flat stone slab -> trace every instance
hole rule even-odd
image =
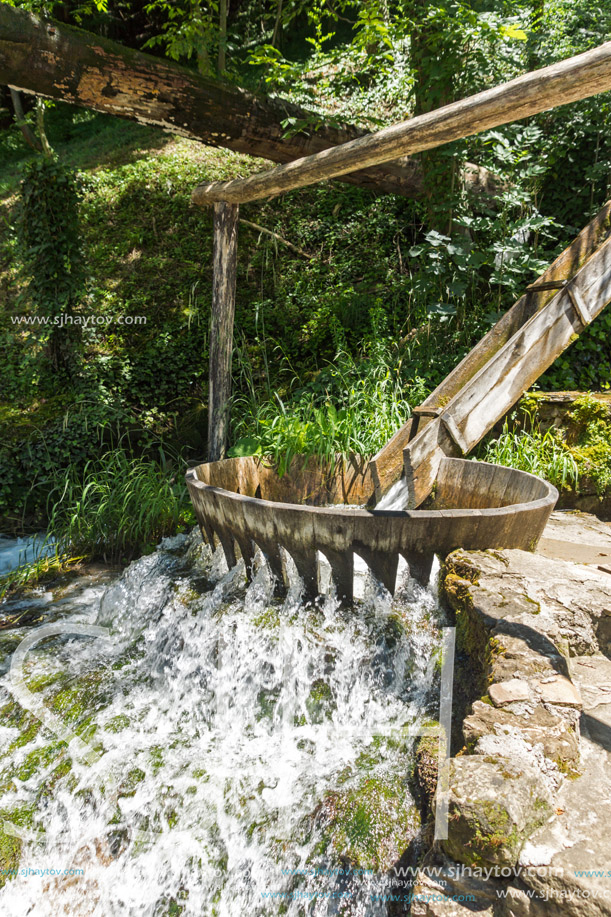
[[[572,682],[567,678],[563,676],[557,676],[544,680],[534,682],[534,688],[539,693],[541,700],[545,703],[577,708],[581,709],[583,705],[582,699],[578,690]]]
[[[611,523],[605,522],[593,515],[576,511],[557,511],[552,513],[537,548],[537,553],[547,557],[576,563],[606,566],[611,564]]]
[[[530,694],[528,683],[520,679],[509,679],[509,680],[491,685],[488,692],[491,699],[495,706],[500,707],[511,703],[528,701]]]

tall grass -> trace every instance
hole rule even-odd
[[[563,441],[559,432],[551,428],[543,433],[537,425],[533,424],[530,431],[510,429],[506,420],[501,435],[487,444],[482,460],[511,467],[532,473],[544,478],[556,486],[564,488],[577,485],[579,476],[578,467],[568,447]]]
[[[194,522],[187,492],[182,477],[156,461],[132,456],[121,450],[113,450],[88,463],[80,474],[70,467],[62,473],[49,497],[50,512],[47,534],[56,541],[59,553],[102,559],[106,562],[127,561],[156,544],[160,538],[173,534],[183,526]]]
[[[261,454],[271,457],[283,474],[295,455],[312,456],[333,463],[337,454],[348,454],[373,455],[410,416],[412,407],[423,399],[426,390],[421,379],[409,387],[402,377],[400,361],[393,364],[387,355],[379,351],[373,356],[358,363],[347,353],[339,352],[333,365],[312,384],[298,389],[284,398],[277,392],[269,392],[262,398],[252,384],[247,384],[247,393],[236,397],[233,404],[233,446],[229,455]]]

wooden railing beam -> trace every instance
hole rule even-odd
[[[246,178],[197,185],[192,194],[192,202],[204,206],[216,201],[246,202],[269,197],[294,189],[341,176],[356,170],[373,167],[405,155],[409,155],[540,113],[551,108],[579,100],[611,89],[611,41],[599,47],[550,66],[526,74],[513,80],[438,109],[322,152],[311,155]]]
[[[510,339],[532,316],[546,305],[560,289],[564,289],[575,274],[603,243],[611,231],[611,202],[608,202],[574,240],[537,280],[526,288],[526,292],[499,320],[491,329],[413,413],[414,415],[372,459],[370,465],[376,489],[376,499],[380,499],[401,476],[404,468],[403,451],[410,441],[440,414],[448,403],[461,389]]]

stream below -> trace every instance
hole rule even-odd
[[[424,590],[406,577],[392,599],[361,566],[352,606],[342,608],[331,594],[304,605],[295,570],[286,598],[275,598],[268,569],[262,562],[249,586],[241,562],[229,572],[220,551],[212,552],[197,533],[164,540],[155,552],[134,562],[125,571],[72,578],[48,591],[42,588],[12,604],[35,605],[41,614],[37,626],[0,633],[0,910],[7,915],[131,917],[305,915],[387,915],[389,906],[382,900],[388,871],[406,850],[416,850],[421,819],[413,795],[414,741],[406,732],[436,714],[441,620],[434,584]]]

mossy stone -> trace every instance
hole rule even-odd
[[[329,794],[323,802],[320,814],[322,818],[323,830],[320,846],[329,856],[329,851],[350,864],[351,868],[385,872],[405,851],[416,834],[420,825],[419,813],[408,791],[405,778],[392,772],[379,775],[365,776],[353,787]]]

